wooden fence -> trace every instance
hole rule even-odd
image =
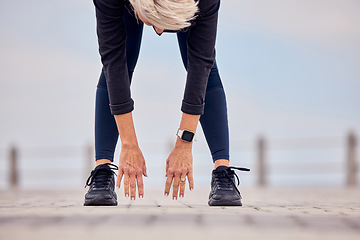
[[[346,177],[346,187],[357,187],[357,176],[359,168],[357,164],[357,156],[356,152],[357,146],[357,138],[354,132],[350,132],[347,136],[345,145],[346,147],[346,155],[344,158],[344,162],[346,165],[346,172],[344,173]],[[266,187],[268,184],[268,165],[266,156],[268,151],[270,151],[269,146],[269,142],[263,135],[256,140],[256,154],[257,170],[257,185],[260,187]],[[19,149],[15,146],[11,146],[9,150],[9,162],[10,160],[9,169],[9,184],[10,188],[17,188],[19,185],[19,159]],[[91,145],[86,145],[86,157],[87,161],[86,172],[89,173],[94,166],[94,147]]]

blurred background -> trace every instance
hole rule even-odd
[[[356,0],[305,0],[299,1],[279,0],[265,1],[228,0],[223,2],[220,11],[217,42],[217,62],[227,96],[231,144],[231,165],[252,168],[250,173],[239,173],[243,186],[265,185],[277,187],[300,186],[340,187],[348,185],[359,186],[360,178],[356,171],[359,167],[359,161],[360,113],[360,2]],[[0,0],[0,189],[7,189],[10,185],[10,178],[17,179],[18,188],[25,189],[82,188],[94,163],[94,103],[96,86],[101,68],[98,51],[94,10],[91,0],[64,0],[60,1],[38,0],[29,1],[21,0],[4,1]],[[132,93],[135,103],[134,119],[139,142],[147,162],[149,176],[145,181],[146,186],[162,188],[165,181],[165,161],[174,142],[181,115],[180,109],[186,74],[181,61],[175,34],[164,34],[159,38],[150,27],[145,27],[140,55],[133,80]],[[200,125],[197,132],[201,139],[194,144],[194,164],[195,186],[209,187],[212,162]],[[152,105],[161,106],[150,111]],[[115,158],[117,163],[119,147]]]

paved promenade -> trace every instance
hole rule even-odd
[[[22,239],[50,240],[85,239],[144,239],[148,240],[175,239],[183,240],[196,239],[257,239],[261,240],[282,239],[333,239],[360,240],[360,189],[269,189],[247,188],[242,190],[244,207],[207,207],[207,190],[195,190],[187,193],[184,199],[175,201],[168,197],[162,196],[162,190],[146,190],[145,198],[132,201],[120,196],[119,205],[115,207],[82,207],[85,190],[81,191],[0,191],[0,240]]]

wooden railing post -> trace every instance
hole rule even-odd
[[[347,167],[346,182],[346,186],[349,187],[355,187],[357,184],[357,168],[356,149],[356,143],[357,145],[355,133],[351,132],[350,132],[347,137]]]
[[[264,187],[267,185],[266,180],[266,172],[265,153],[265,149],[266,145],[264,137],[262,137],[262,136],[258,138],[257,143],[257,154],[258,172],[258,178],[257,185],[260,187]]]
[[[16,147],[15,146],[12,146],[10,147],[9,156],[10,163],[9,174],[10,189],[14,189],[18,188],[19,181],[18,176],[19,178],[18,171],[18,151]]]

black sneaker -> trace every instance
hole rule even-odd
[[[243,171],[250,171],[250,169],[233,167],[220,166],[213,170],[212,172],[211,191],[209,195],[209,199],[208,204],[210,206],[242,206],[241,198],[242,199],[240,192],[235,184],[235,176],[237,180],[239,186],[239,178],[232,169],[235,169]]]
[[[119,169],[116,165],[109,163],[105,163],[107,164],[102,164],[97,166],[91,173],[88,179],[87,179],[85,187],[90,186],[88,191],[85,196],[84,206],[117,206],[117,196],[114,190],[115,186],[114,172],[112,171]]]

